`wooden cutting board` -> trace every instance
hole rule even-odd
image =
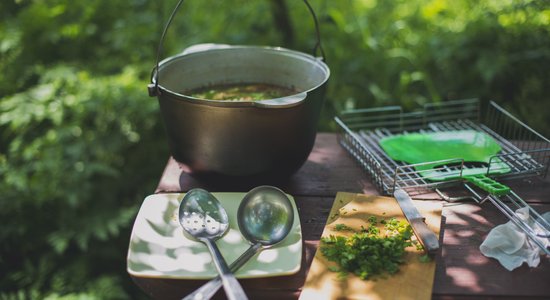
[[[409,299],[414,300],[431,299],[435,270],[435,260],[428,262],[421,262],[420,258],[424,253],[413,247],[407,248],[406,261],[401,267],[397,274],[374,280],[362,280],[354,275],[349,274],[345,279],[338,278],[338,273],[329,271],[329,267],[336,264],[328,261],[318,249],[307,276],[305,284],[300,296],[301,300],[344,299]],[[376,216],[378,220],[394,217],[401,220],[406,220],[396,200],[390,197],[373,196],[340,192],[337,195],[327,220],[322,236],[327,237],[331,235],[348,235],[353,234],[334,230],[335,224],[344,224],[358,230],[363,225],[368,224],[367,219],[371,216]],[[422,215],[426,218],[426,222],[431,229],[439,235],[442,205],[440,201],[413,201],[415,205]]]

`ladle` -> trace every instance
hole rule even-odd
[[[294,211],[289,199],[284,192],[277,188],[272,186],[258,186],[247,193],[243,199],[239,207],[237,220],[242,235],[250,242],[251,246],[238,258],[231,264],[230,268],[233,273],[239,269],[251,258],[257,253],[262,250],[270,247],[284,240],[291,230],[294,219]],[[185,300],[211,299],[222,285],[220,277],[216,277],[195,291],[184,298]]]
[[[196,188],[186,193],[179,206],[179,221],[185,232],[202,242],[207,246],[211,254],[216,268],[223,284],[227,297],[232,300],[248,299],[241,286],[228,267],[215,242],[219,238],[229,229],[229,222],[227,214],[225,210],[217,199],[212,194],[205,190]]]

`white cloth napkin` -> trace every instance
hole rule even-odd
[[[490,231],[487,237],[480,246],[481,253],[486,256],[497,259],[503,267],[510,271],[522,265],[524,262],[531,267],[536,267],[540,262],[540,254],[544,253],[536,244],[529,240],[529,237],[518,227],[511,221],[497,226]],[[543,233],[544,229],[534,223],[533,219],[529,217],[529,210],[527,206],[516,210],[516,215],[521,219],[527,222],[536,232]],[[550,239],[546,238],[538,238],[546,247],[550,247]],[[547,212],[541,216],[550,222],[550,212]]]

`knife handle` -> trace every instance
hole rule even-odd
[[[426,251],[430,255],[434,255],[438,250],[440,246],[439,243],[439,239],[432,230],[428,228],[427,224],[420,219],[415,219],[417,220],[412,220],[411,225],[413,231]]]

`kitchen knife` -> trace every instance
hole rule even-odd
[[[427,225],[424,221],[424,218],[417,210],[408,194],[404,190],[400,189],[396,189],[394,192],[394,196],[401,208],[404,214],[411,226],[415,234],[429,255],[434,255],[439,248],[439,240],[433,231],[429,229]]]

